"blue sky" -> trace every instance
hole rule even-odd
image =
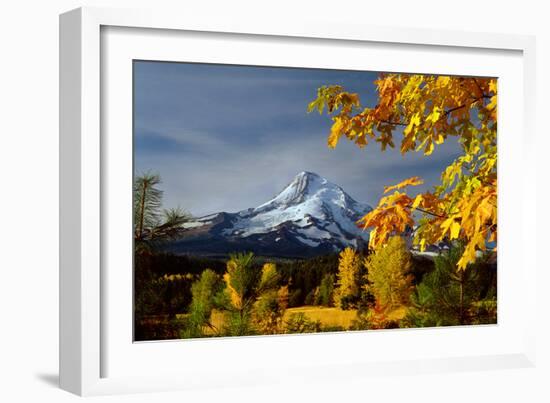
[[[331,121],[327,116],[306,112],[307,104],[315,98],[317,88],[323,85],[338,84],[353,92],[358,92],[364,105],[375,106],[376,98],[373,82],[378,73],[370,72],[157,62],[136,61],[134,65],[134,166],[136,174],[151,171],[161,174],[165,208],[180,206],[196,216],[222,211],[233,212],[262,204],[274,196],[300,171],[313,171],[339,185],[356,200],[376,205],[385,185],[396,183],[410,176],[420,176],[427,182],[421,189],[435,185],[442,169],[460,153],[456,142],[447,141],[426,158],[420,153],[403,156],[396,150],[381,152],[379,146],[373,143],[362,149],[343,139],[334,150],[327,149],[326,140]]]

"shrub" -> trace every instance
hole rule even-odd
[[[275,334],[283,332],[283,317],[288,304],[288,287],[284,286],[277,290],[270,290],[263,293],[256,302],[254,308],[254,312],[255,324],[259,333],[262,334]]]
[[[304,313],[300,312],[291,315],[286,322],[286,333],[306,333],[317,332],[321,331],[321,321],[313,321],[308,318]]]
[[[472,324],[497,324],[497,302],[496,298],[491,298],[472,303],[469,312],[472,319]]]

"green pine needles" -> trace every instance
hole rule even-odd
[[[485,287],[481,285],[495,282],[487,281],[487,277],[494,275],[488,267],[478,267],[480,263],[469,264],[465,270],[457,270],[458,262],[464,252],[464,246],[460,243],[455,243],[446,251],[434,259],[435,269],[426,275],[411,297],[412,305],[405,320],[405,325],[409,327],[424,327],[496,323],[496,286]]]

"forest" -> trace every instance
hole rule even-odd
[[[382,253],[357,252],[349,247],[340,253],[303,260],[269,262],[250,253],[235,254],[226,260],[173,255],[142,250],[136,255],[135,300],[135,340],[146,340],[335,331],[482,324],[496,323],[496,265],[491,255],[486,255],[465,271],[456,272],[456,265],[464,247],[457,245],[433,259],[413,255],[400,237],[393,237]]]

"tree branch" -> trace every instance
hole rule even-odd
[[[432,216],[440,218],[445,218],[447,217],[443,215],[439,215],[435,213],[428,211],[418,207],[414,208],[414,209],[426,214],[432,215]],[[412,209],[412,205],[408,205],[407,207]]]
[[[408,124],[409,123],[398,122],[394,122],[387,120],[382,120],[378,122],[380,123],[384,123],[399,126],[407,126]]]
[[[480,93],[480,96],[483,96],[484,94],[484,92],[481,87],[479,83],[475,77],[472,78],[478,89]]]
[[[478,97],[473,97],[473,98],[472,102],[465,104],[459,105],[455,107],[449,109],[444,112],[442,116],[438,119],[438,122],[443,119],[445,118],[451,113],[471,105],[483,99],[489,99],[492,97],[489,95],[487,95],[482,92],[482,94]],[[377,121],[380,123],[384,123],[397,126],[408,126],[408,122],[396,122],[389,120],[381,120]],[[480,90],[482,89],[479,86]]]

